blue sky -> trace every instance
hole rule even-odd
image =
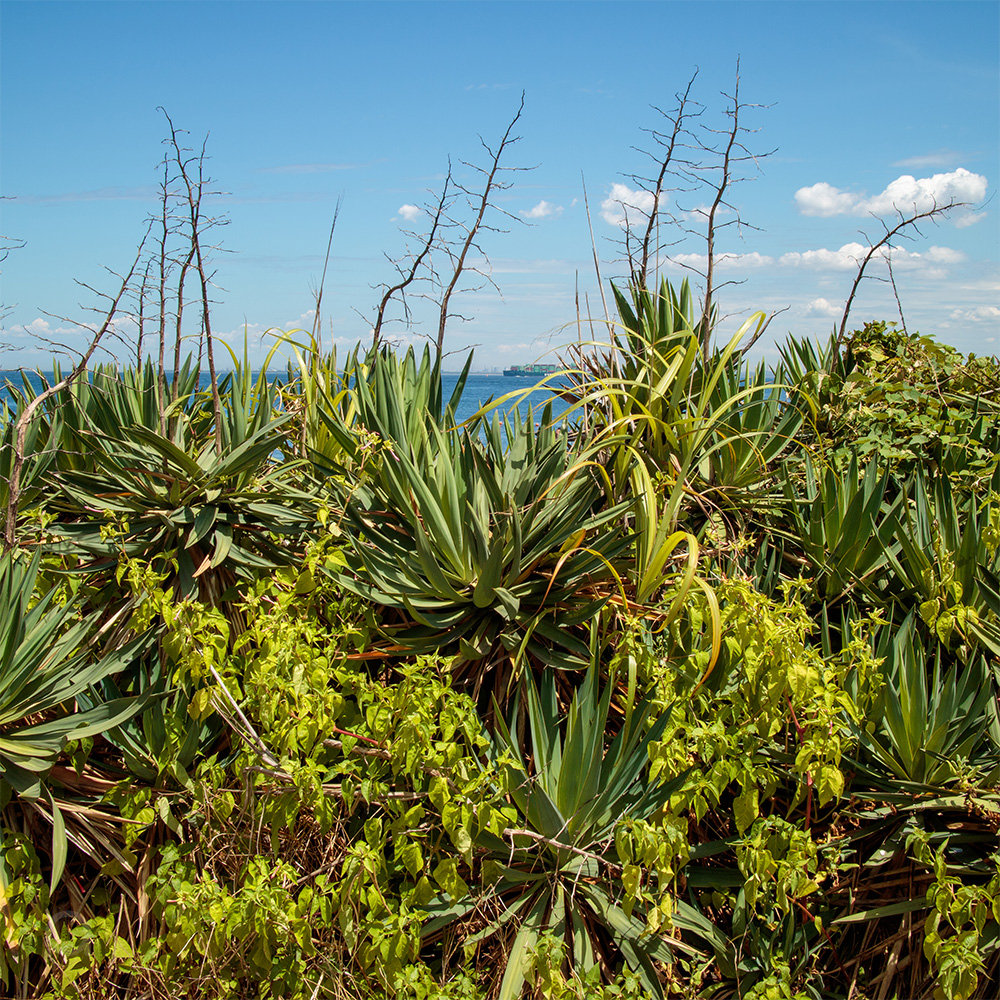
[[[752,229],[722,231],[719,279],[742,282],[717,290],[726,334],[753,310],[781,310],[769,334],[828,335],[840,315],[854,275],[854,259],[896,219],[892,210],[960,198],[974,205],[900,243],[892,266],[907,326],[976,353],[997,353],[1000,334],[1000,206],[994,197],[1000,177],[1000,5],[993,2],[576,3],[90,2],[0,2],[0,234],[19,243],[3,263],[3,367],[49,363],[43,336],[74,346],[85,340],[71,321],[88,321],[99,300],[77,282],[108,292],[117,284],[107,270],[127,269],[155,201],[166,110],[197,146],[205,137],[218,192],[210,209],[230,222],[212,233],[226,251],[215,255],[214,329],[262,356],[267,328],[308,326],[335,203],[343,198],[323,299],[323,342],[345,346],[368,336],[381,282],[394,280],[391,258],[401,259],[428,217],[413,211],[438,194],[450,156],[457,179],[471,186],[477,177],[460,162],[486,163],[479,136],[495,147],[525,94],[524,111],[504,164],[535,169],[513,172],[495,204],[521,223],[494,211],[480,240],[497,286],[459,294],[445,346],[452,351],[476,343],[479,368],[529,361],[576,336],[574,286],[596,316],[601,310],[582,189],[585,182],[604,279],[622,275],[620,201],[642,203],[630,176],[648,170],[649,133],[697,69],[692,96],[706,107],[700,123],[719,127],[740,59],[740,98],[767,108],[746,110],[747,146],[762,157],[753,179],[732,188],[732,201]],[[852,323],[899,316],[891,285],[866,281],[852,309]],[[704,238],[681,232],[663,272],[678,282],[704,256]],[[433,303],[414,298],[413,323],[395,322],[390,332],[405,343],[437,330]],[[692,191],[677,199],[688,220],[706,196]]]

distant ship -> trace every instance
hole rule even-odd
[[[553,364],[533,364],[531,365],[513,365],[503,370],[503,376],[541,376],[551,374],[561,370],[559,365]]]

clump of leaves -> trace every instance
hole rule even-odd
[[[861,461],[875,456],[881,465],[904,475],[926,467],[949,473],[964,490],[973,490],[991,476],[1000,452],[1000,362],[996,359],[967,356],[930,338],[895,330],[895,325],[876,321],[853,333],[843,344],[843,356],[832,350],[800,366],[794,400],[801,396],[810,404],[821,439],[830,446],[830,459],[843,466],[856,456]],[[786,362],[794,352],[786,348]],[[809,372],[812,363],[821,370]]]
[[[687,847],[682,828],[661,813],[684,777],[664,783],[648,779],[649,747],[662,736],[669,722],[669,712],[653,717],[653,704],[645,699],[635,706],[631,694],[613,739],[607,736],[615,686],[614,677],[599,691],[597,667],[593,664],[571,700],[563,729],[552,672],[543,673],[537,685],[529,674],[524,681],[530,734],[531,755],[514,713],[509,726],[500,721],[492,756],[516,809],[514,824],[501,832],[482,830],[474,843],[487,852],[482,861],[482,892],[437,897],[423,933],[429,934],[473,913],[500,913],[463,944],[468,955],[506,928],[517,929],[497,995],[505,1000],[517,997],[538,974],[537,955],[558,943],[558,953],[583,980],[599,982],[619,954],[649,996],[663,997],[663,989],[653,961],[673,962],[676,954],[699,955],[705,942],[725,958],[727,942],[697,910],[669,894],[669,881]],[[661,862],[668,892],[643,892],[644,862],[655,871]],[[701,938],[701,947],[663,933],[670,926]]]
[[[392,616],[383,616],[387,654],[446,652],[456,657],[455,675],[465,674],[469,689],[506,700],[510,677],[528,655],[554,668],[585,668],[589,649],[580,634],[610,595],[614,559],[628,544],[620,529],[610,524],[624,509],[603,504],[604,491],[592,462],[553,425],[550,407],[545,407],[537,430],[532,415],[501,421],[498,414],[477,433],[453,426],[454,397],[441,415],[435,410],[420,411],[421,401],[440,399],[440,372],[425,356],[419,367],[411,351],[401,360],[384,351],[370,359],[371,370],[357,380],[358,421],[384,442],[380,457],[359,475],[346,474],[336,485],[344,511],[345,565],[333,570],[339,584],[368,601],[399,613],[400,625],[391,627]],[[398,396],[377,389],[387,383],[399,390]]]

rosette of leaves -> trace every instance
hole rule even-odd
[[[991,492],[984,497],[955,495],[949,475],[936,475],[929,479],[919,472],[906,484],[906,502],[902,504],[896,536],[898,544],[889,554],[895,573],[895,582],[909,601],[916,602],[920,616],[947,648],[958,637],[966,644],[973,636],[984,637],[979,625],[990,610],[977,579],[982,572],[1000,574],[1000,552],[995,544],[990,546],[990,525],[998,522],[997,499],[1000,494],[1000,471],[999,467],[991,479]]]
[[[762,368],[752,372],[744,362],[740,346],[747,335],[758,336],[767,322],[763,312],[752,315],[722,349],[705,354],[689,285],[685,281],[677,291],[664,280],[657,293],[634,285],[627,292],[613,288],[620,321],[611,342],[602,353],[577,354],[578,369],[567,374],[573,385],[561,395],[572,400],[606,466],[614,499],[629,500],[636,555],[629,576],[639,603],[653,601],[662,588],[673,539],[682,519],[724,512],[741,516],[753,505],[770,498],[773,468],[801,425],[801,415],[781,399],[778,386],[769,384]]]
[[[492,765],[505,775],[505,784],[520,824],[503,832],[505,840],[486,830],[477,837],[485,886],[481,896],[456,900],[440,897],[430,904],[430,918],[422,927],[425,938],[474,913],[491,914],[483,928],[463,942],[467,952],[501,933],[514,934],[498,995],[503,1000],[520,996],[530,977],[533,959],[545,938],[556,937],[569,968],[584,980],[611,971],[620,959],[639,977],[647,996],[664,996],[654,962],[672,963],[677,952],[699,956],[704,950],[676,937],[666,938],[650,930],[644,912],[647,903],[638,903],[634,885],[629,900],[626,883],[634,866],[618,855],[616,834],[628,823],[649,820],[664,807],[686,776],[662,784],[648,780],[649,746],[663,736],[670,713],[654,718],[649,700],[626,704],[623,721],[611,717],[615,678],[599,691],[597,666],[591,666],[582,685],[574,692],[562,730],[554,674],[546,671],[537,682],[528,674],[524,680],[531,751],[528,757],[525,735],[518,730],[516,710],[507,726],[501,719],[492,746]],[[673,900],[673,926],[700,938],[724,958],[729,944],[707,919],[685,901]],[[617,725],[613,739],[607,732]]]
[[[219,385],[220,419],[216,419],[211,392],[194,390],[193,381],[182,372],[177,397],[159,410],[162,388],[156,371],[149,365],[140,373],[99,372],[92,385],[76,384],[53,401],[72,433],[65,446],[66,456],[48,477],[54,492],[45,508],[55,517],[48,530],[59,539],[52,547],[58,553],[92,558],[86,568],[115,567],[120,558],[138,558],[166,575],[177,597],[193,597],[216,605],[233,583],[295,559],[295,542],[314,522],[311,498],[293,484],[294,463],[275,464],[271,457],[283,443],[287,416],[276,410],[277,391],[262,372],[255,378],[241,365]]]
[[[280,386],[280,408],[292,416],[287,431],[287,452],[283,453],[287,459],[300,458],[321,469],[331,470],[344,465],[352,451],[352,432],[356,410],[355,395],[349,388],[350,377],[357,368],[357,352],[348,356],[344,371],[339,370],[336,349],[324,355],[318,342],[313,337],[305,344],[296,343],[291,334],[286,334],[279,339],[279,345],[290,351],[294,359],[288,363],[287,381]]]
[[[581,668],[588,662],[588,646],[578,633],[608,598],[615,573],[612,562],[629,543],[609,522],[621,517],[622,507],[603,507],[604,493],[591,461],[552,424],[547,406],[536,429],[532,414],[502,420],[496,413],[477,436],[468,427],[449,426],[450,403],[443,419],[435,411],[435,392],[427,383],[441,379],[435,367],[413,382],[400,382],[380,374],[383,365],[393,371],[401,362],[384,352],[375,358],[370,376],[357,382],[359,423],[382,438],[381,454],[360,476],[346,475],[339,482],[347,529],[346,566],[337,577],[347,589],[399,613],[400,624],[390,630],[395,650],[419,653],[444,650],[456,653],[461,663],[517,662],[526,654],[554,667]]]
[[[110,652],[102,649],[93,618],[82,617],[78,606],[71,602],[59,603],[55,589],[40,596],[35,592],[41,554],[37,550],[30,559],[13,550],[0,556],[0,807],[7,807],[15,793],[37,807],[37,800],[46,799],[52,826],[51,886],[59,882],[67,857],[66,821],[56,799],[46,786],[46,777],[70,740],[85,740],[126,722],[146,705],[156,692],[151,689],[141,698],[123,697],[94,705],[86,697],[92,686],[124,669],[148,647],[152,638],[148,632],[127,642],[110,642]]]
[[[148,645],[148,634],[124,643],[110,653],[102,653],[93,632],[93,622],[80,616],[78,607],[71,603],[57,604],[55,589],[34,600],[40,557],[38,551],[30,559],[13,550],[0,556],[0,762],[0,786],[7,801],[12,789],[30,799],[41,795],[41,782],[68,741],[83,739],[122,723],[143,706],[136,698],[121,698],[78,712],[74,701],[104,678],[125,668]]]
[[[882,664],[884,686],[870,715],[871,725],[858,731],[864,765],[861,774],[882,791],[911,793],[944,790],[961,781],[967,789],[988,789],[1000,779],[1000,716],[997,711],[996,682],[985,656],[977,649],[965,664],[949,661],[945,647],[934,638],[926,639],[921,633],[916,612],[911,612],[898,627],[890,623],[879,630],[875,651]]]
[[[821,595],[832,601],[859,587],[876,588],[891,568],[898,520],[897,503],[891,497],[888,473],[880,470],[874,461],[869,462],[863,473],[859,472],[857,460],[852,460],[846,471],[840,472],[832,467],[818,470],[808,455],[801,471],[786,463],[782,482],[788,514],[788,528],[778,530],[803,556],[815,575],[815,586]]]
[[[753,372],[744,364],[741,344],[747,335],[760,335],[767,319],[760,311],[749,318],[722,348],[705,354],[688,282],[683,282],[678,292],[665,279],[656,295],[647,288],[631,286],[628,293],[612,286],[620,320],[612,344],[601,354],[582,357],[569,394],[580,408],[586,407],[588,420],[614,450],[613,464],[615,486],[629,484],[631,467],[636,460],[690,488],[698,485],[727,490],[745,489],[757,482],[770,461],[786,447],[801,418],[769,389],[762,367]]]
[[[720,420],[707,461],[699,467],[703,488],[711,499],[732,514],[739,514],[749,504],[770,503],[773,499],[768,490],[772,483],[780,461],[792,448],[804,420],[802,412],[782,397],[785,386],[769,377],[763,363],[752,369],[738,358],[724,366],[709,398],[710,413],[719,415]]]
[[[44,476],[61,451],[58,447],[60,416],[57,411],[50,414],[48,420],[42,420],[39,412],[34,419],[29,417],[25,428],[24,451],[24,464],[21,470],[17,504],[19,512],[28,511],[35,507],[44,496]],[[4,388],[9,398],[3,400],[0,412],[0,509],[6,512],[10,501],[10,487],[15,459],[17,423],[36,391],[26,373],[22,373],[21,388],[7,380]]]

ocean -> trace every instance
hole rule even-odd
[[[567,410],[567,405],[547,388],[531,390],[537,379],[529,377],[515,377],[492,373],[472,373],[468,376],[456,416],[459,422],[464,422],[489,401],[514,394],[513,398],[506,400],[502,407],[504,411],[516,406],[525,417],[530,406],[537,416],[548,400],[553,400],[553,415],[558,416]],[[0,370],[0,403],[12,397],[6,387],[9,380],[17,387],[21,387],[21,372],[14,370]],[[459,372],[444,372],[442,376],[443,390],[445,401],[449,398],[458,380]],[[38,392],[44,384],[38,374],[28,371],[28,379]],[[205,389],[209,384],[208,373],[202,373],[200,384]],[[45,376],[51,384],[53,377],[49,371]]]

